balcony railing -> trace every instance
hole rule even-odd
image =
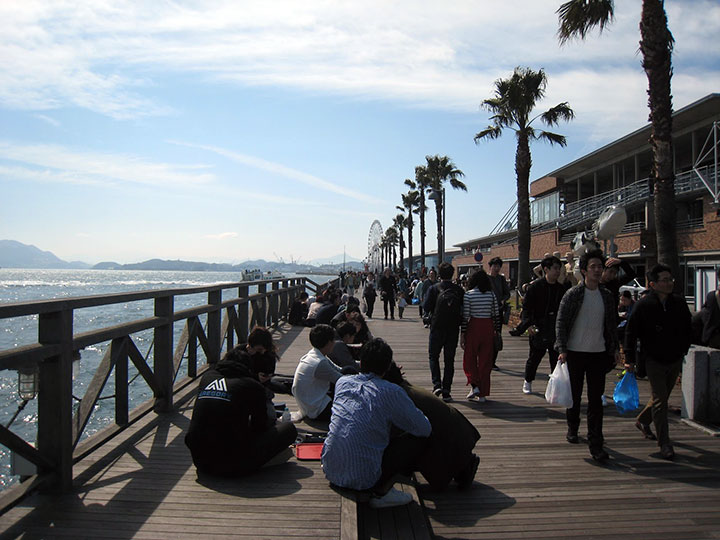
[[[646,201],[651,197],[647,178],[623,187],[567,204],[564,215],[557,221],[557,226],[562,229],[570,229],[596,219],[610,205],[620,205],[626,208]],[[700,191],[706,188],[699,176],[692,170],[677,175],[675,179],[675,195],[687,194]],[[699,169],[701,173],[714,182],[715,174],[713,165]]]

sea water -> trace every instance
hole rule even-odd
[[[241,281],[238,272],[133,271],[129,270],[50,270],[0,269],[0,304],[160,289],[184,288]],[[80,309],[74,312],[73,329],[74,334],[107,327],[152,316],[155,302],[151,299],[139,301]],[[0,351],[37,343],[38,316],[0,319]],[[73,362],[73,395],[78,398],[82,397],[109,345],[106,341],[80,350],[80,359]],[[17,392],[17,372],[9,370],[0,371],[0,421],[5,427],[18,412],[21,402]],[[83,440],[114,421],[114,381],[111,375],[83,434]],[[28,442],[35,441],[37,430],[37,399],[29,402],[12,422],[10,429]],[[130,362],[129,367],[129,400],[131,409],[152,397],[152,392]],[[18,477],[10,474],[10,451],[0,444],[0,490],[17,482]],[[206,304],[207,293],[175,296],[175,311]],[[153,330],[132,334],[133,341],[143,355],[151,356]],[[321,285],[335,276],[311,275],[310,279]],[[180,321],[174,324],[175,345],[185,324]],[[223,300],[235,297],[238,291],[234,289],[223,290]],[[184,360],[178,376],[187,371]],[[257,293],[257,286],[250,286],[249,294]],[[285,274],[285,277],[298,277],[300,274]],[[73,399],[75,408],[79,401]],[[200,320],[205,323],[204,315]]]

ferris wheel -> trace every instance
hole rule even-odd
[[[380,268],[382,263],[381,258],[381,249],[380,244],[382,239],[383,231],[381,224],[378,220],[374,220],[370,228],[368,238],[368,253],[367,260],[371,271],[377,272]]]

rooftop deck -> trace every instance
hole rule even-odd
[[[452,487],[440,494],[429,491],[420,475],[416,495],[419,501],[404,509],[370,512],[366,505],[350,502],[330,489],[317,462],[297,461],[265,469],[249,478],[200,484],[182,438],[192,412],[193,389],[177,397],[178,412],[163,416],[151,414],[75,465],[75,489],[63,496],[34,495],[0,517],[0,535],[4,538],[196,538],[200,537],[303,538],[460,538],[694,538],[720,538],[720,440],[672,419],[671,432],[677,454],[675,462],[660,460],[655,444],[642,438],[631,419],[620,417],[611,404],[605,411],[606,446],[612,458],[606,466],[592,462],[586,446],[566,444],[564,410],[547,405],[542,395],[548,369],[547,360],[541,367],[534,395],[521,394],[523,368],[527,350],[527,339],[506,336],[488,403],[482,404],[466,402],[460,350],[456,359],[455,404],[478,428],[482,436],[476,448],[481,460],[474,486],[463,493]],[[416,308],[408,308],[405,320],[371,320],[371,332],[389,341],[409,380],[417,385],[430,386],[427,364],[427,331],[418,321]],[[292,373],[298,358],[308,349],[308,329],[282,327],[278,335],[282,359],[276,371]],[[641,400],[648,396],[647,383],[640,381]],[[608,395],[614,378],[608,376]],[[679,403],[678,393],[671,402]]]

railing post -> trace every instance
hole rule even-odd
[[[237,305],[237,311],[239,331],[237,335],[239,344],[246,343],[249,331],[249,304],[247,299],[249,294],[249,288],[247,285],[238,286],[238,298],[245,299]]]
[[[279,323],[280,316],[279,307],[279,290],[280,282],[274,281],[272,284],[273,295],[271,298],[271,324],[276,327]]]
[[[69,491],[72,487],[72,350],[73,317],[71,310],[39,314],[38,341],[42,344],[58,344],[62,347],[60,353],[40,363],[38,403],[38,420],[37,445],[39,452],[56,464],[57,481],[55,487],[61,491]]]
[[[215,310],[207,313],[207,334],[210,352],[210,356],[207,360],[209,364],[215,363],[219,361],[222,347],[222,333],[221,329],[222,317],[222,313],[220,307],[222,295],[222,290],[217,290],[208,292],[208,304],[212,306],[217,306]]]
[[[173,327],[172,316],[174,308],[174,296],[168,296],[155,298],[154,316],[166,318],[166,323],[154,328],[154,371],[161,393],[156,397],[154,408],[156,412],[168,412],[172,410],[173,404],[173,381],[174,377],[173,354]]]
[[[267,283],[262,283],[258,285],[258,293],[263,295],[259,302],[260,306],[260,313],[256,315],[256,323],[262,326],[266,326],[267,322]]]
[[[115,421],[117,425],[124,426],[128,424],[129,420],[128,362],[128,354],[127,350],[129,337],[116,339],[111,341],[112,356],[115,360],[114,370],[115,378]]]

